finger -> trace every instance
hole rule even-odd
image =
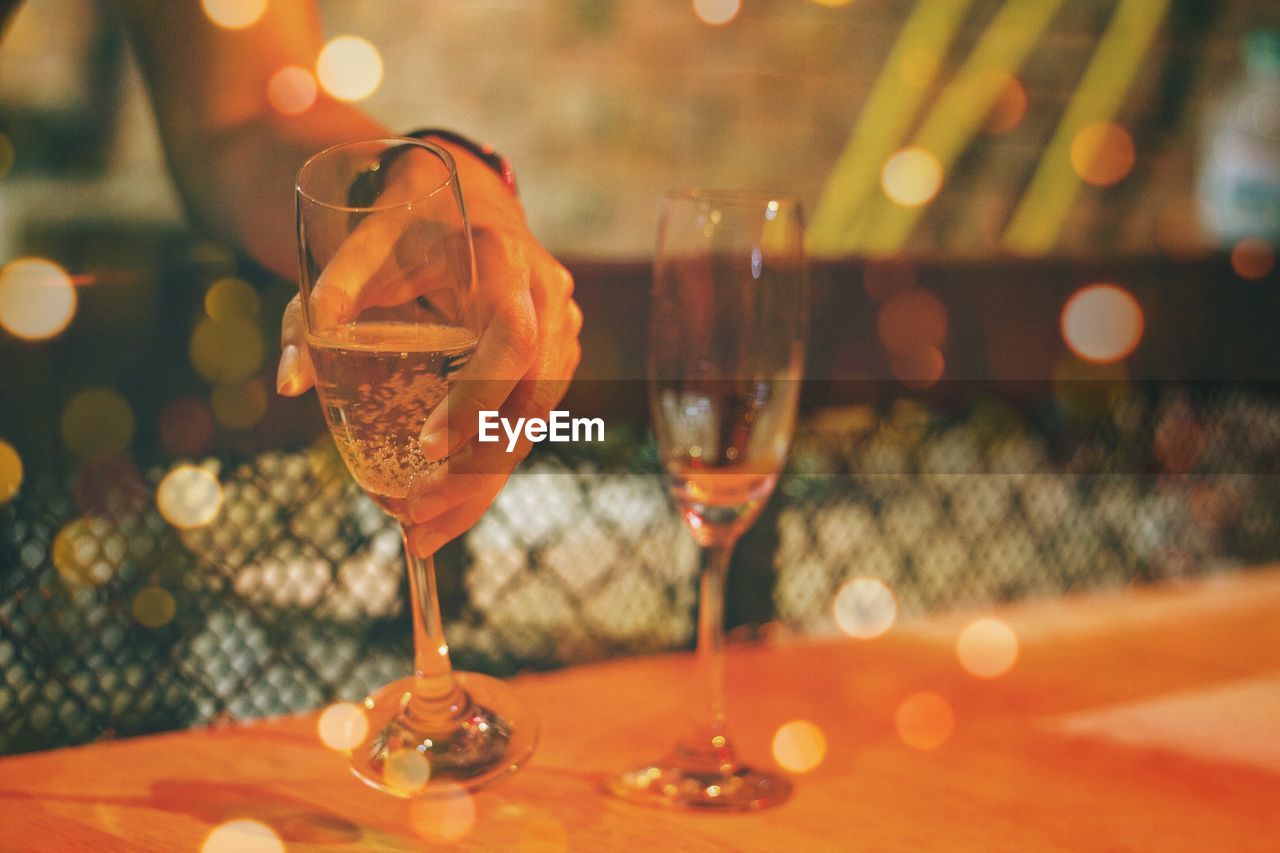
[[[300,296],[295,296],[287,305],[282,317],[281,342],[281,356],[277,373],[277,392],[286,396],[297,396],[305,392],[314,384],[315,376],[309,350],[306,343],[305,322],[302,314]]]
[[[401,211],[385,211],[366,216],[355,229],[343,237],[340,245],[325,265],[310,294],[312,318],[315,328],[326,329],[353,320],[361,310],[376,300],[376,291],[394,288],[396,283],[394,273],[390,267],[396,243],[409,222]]]
[[[518,243],[501,238],[477,242],[477,273],[483,277],[507,276],[507,284],[494,307],[474,353],[457,380],[452,383],[444,403],[433,411],[424,424],[421,434],[422,452],[428,460],[440,460],[476,435],[480,411],[499,411],[518,380],[525,375],[535,359],[538,331],[527,280],[528,272]],[[515,276],[526,280],[511,280]]]
[[[501,489],[504,482],[503,478],[496,478],[485,488],[458,505],[431,520],[429,524],[411,526],[409,533],[409,541],[414,553],[421,557],[426,557],[435,553],[443,546],[473,526],[487,510]]]
[[[523,461],[531,452],[533,444],[522,431],[514,447],[510,447],[506,436],[495,442],[482,442],[474,438],[450,455],[446,464],[437,468],[415,483],[415,493],[410,502],[410,516],[415,523],[425,522],[464,502],[489,487],[489,480],[495,476],[504,482],[519,462]],[[519,383],[499,412],[501,417],[512,423],[535,418],[547,420],[553,407],[562,398],[568,382],[538,381],[527,379]]]

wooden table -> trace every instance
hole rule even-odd
[[[728,679],[731,720],[745,757],[768,764],[773,734],[787,721],[806,720],[821,728],[827,747],[821,764],[797,778],[795,798],[777,809],[745,816],[647,810],[601,794],[602,774],[655,756],[667,747],[682,713],[678,690],[693,671],[688,655],[631,659],[516,679],[543,721],[542,741],[529,767],[509,780],[473,796],[441,801],[399,801],[364,787],[347,774],[345,756],[319,744],[314,714],[252,724],[177,733],[0,760],[0,850],[196,850],[230,820],[249,819],[268,825],[289,850],[415,850],[450,840],[464,847],[538,850],[597,849],[1262,850],[1280,850],[1280,570],[1268,569],[1177,585],[1018,605],[996,613],[1019,637],[1018,661],[1005,676],[983,680],[964,671],[955,654],[956,634],[979,613],[901,624],[877,640],[802,641],[731,650]],[[918,749],[903,743],[896,720],[904,699],[923,690],[942,698],[954,713],[954,729],[935,749]]]

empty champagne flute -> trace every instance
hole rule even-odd
[[[650,403],[662,463],[674,502],[702,550],[697,627],[697,695],[690,729],[667,756],[652,764],[611,777],[606,787],[624,798],[653,804],[728,810],[760,809],[786,800],[791,787],[786,778],[742,765],[736,756],[726,728],[723,693],[724,584],[733,546],[754,521],[773,489],[785,459],[795,424],[807,321],[807,270],[801,214],[795,201],[783,197],[750,193],[693,190],[670,194],[664,201],[655,266],[648,364]]]
[[[299,170],[296,189],[301,299],[318,398],[337,448],[359,486],[406,531],[415,486],[446,463],[426,460],[419,445],[420,430],[431,411],[444,401],[454,374],[465,366],[481,332],[475,317],[474,250],[454,162],[448,151],[430,143],[406,138],[345,143],[316,154]],[[364,701],[370,733],[352,752],[352,771],[367,784],[401,796],[444,794],[481,785],[517,769],[532,753],[537,737],[536,718],[505,683],[480,674],[453,672],[443,631],[432,558],[416,556],[404,534],[415,650],[413,675],[389,684]]]

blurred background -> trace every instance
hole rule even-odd
[[[932,612],[1257,566],[1280,555],[1277,243],[1280,239],[1280,9],[1265,0],[447,0],[321,0],[329,48],[267,97],[280,114],[306,112],[319,88],[360,105],[391,127],[449,126],[492,144],[515,163],[533,231],[572,268],[586,319],[583,365],[567,406],[606,414],[610,439],[602,449],[534,453],[476,529],[440,555],[442,597],[457,664],[502,674],[690,645],[695,550],[660,483],[636,367],[644,362],[649,267],[660,195],[681,184],[772,189],[797,195],[809,212],[815,295],[808,389],[788,476],[734,558],[727,616],[741,639],[841,632],[863,638]],[[280,310],[297,288],[187,225],[166,169],[148,99],[112,5],[92,0],[26,0],[0,43],[0,753],[302,709],[363,693],[409,670],[409,628],[397,530],[346,476],[311,396],[286,401],[273,393]],[[209,26],[249,26],[264,0],[204,0]]]

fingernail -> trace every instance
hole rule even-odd
[[[411,508],[411,516],[415,524],[421,524],[443,513],[450,505],[449,501],[440,495],[429,494],[416,499]]]
[[[300,357],[298,347],[293,344],[289,344],[282,350],[277,373],[277,393],[286,395],[291,394],[296,382],[296,374],[298,370]]]
[[[444,459],[450,450],[447,438],[447,430],[443,428],[434,428],[429,431],[425,430],[420,437],[421,450],[425,458],[429,461],[438,461]]]

